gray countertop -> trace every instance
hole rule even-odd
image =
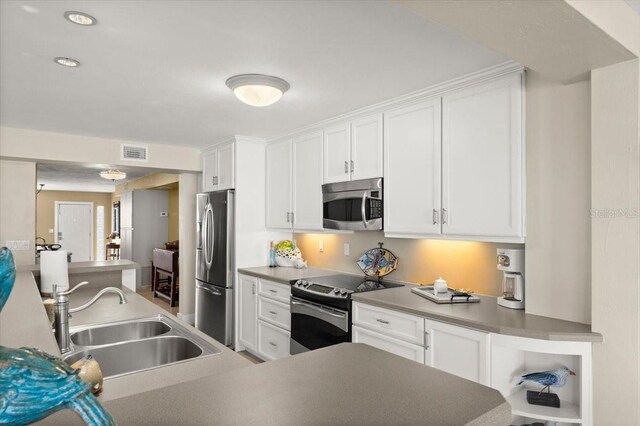
[[[105,380],[104,390],[98,398],[120,424],[279,424],[313,425],[324,424],[417,424],[449,425],[470,424],[476,425],[509,424],[511,417],[510,408],[498,391],[480,385],[361,344],[343,344],[259,365],[255,365],[197,330],[191,330],[221,349],[220,354]],[[32,272],[18,272],[13,292],[0,315],[0,344],[11,347],[34,346],[59,356]],[[124,289],[129,303],[119,306],[117,296],[109,294],[85,311],[74,314],[71,326],[144,317],[161,313],[186,326],[187,324],[129,290]],[[39,423],[58,425],[81,424],[80,418],[67,409],[45,419]],[[82,288],[71,295],[71,306],[77,306],[93,295],[95,289]],[[280,274],[277,279],[287,279]]]
[[[96,261],[74,262],[68,264],[68,268],[69,274],[102,272],[115,271],[129,269],[136,269],[140,267],[138,263],[128,260],[104,260],[102,261]],[[36,276],[40,275],[40,264],[33,264],[31,265],[22,265],[17,267],[17,271],[22,272],[31,272]]]
[[[521,310],[513,310],[498,305],[495,297],[478,295],[482,301],[478,303],[462,304],[437,304],[411,292],[412,285],[408,284],[402,287],[370,292],[353,294],[354,301],[396,310],[448,323],[500,334],[548,340],[602,342],[602,335],[591,331],[591,325],[528,314]]]
[[[210,378],[205,378],[108,402],[103,404],[119,424],[152,425],[371,425],[419,424],[424,425],[509,425],[511,420],[511,408],[498,391],[362,344],[347,343],[233,371]],[[68,411],[56,413],[48,419],[47,424],[82,424],[78,417]]]
[[[290,284],[298,280],[331,275],[338,274],[342,272],[323,269],[305,268],[303,269],[280,267],[269,268],[271,267],[262,267],[242,268],[238,269],[239,273],[286,284]]]

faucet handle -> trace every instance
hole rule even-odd
[[[65,296],[70,294],[79,288],[85,285],[89,284],[89,282],[88,281],[84,281],[79,283],[71,289],[66,291],[60,292],[59,291],[58,295],[65,295]],[[56,286],[54,284],[54,299],[55,297],[55,288]]]

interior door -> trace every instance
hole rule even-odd
[[[84,204],[59,202],[57,210],[56,223],[57,227],[56,242],[61,245],[63,249],[71,253],[73,262],[90,261],[92,257],[93,233],[93,208],[92,204]]]
[[[384,157],[384,224],[385,232],[390,233],[437,235],[441,233],[439,214],[441,207],[441,100],[439,97],[416,104],[392,110],[384,114],[384,132],[385,136]]]

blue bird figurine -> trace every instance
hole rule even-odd
[[[540,392],[541,394],[546,388],[549,393],[550,391],[550,386],[561,387],[566,384],[568,376],[575,376],[576,374],[567,367],[565,366],[557,369],[540,372],[531,373],[521,376],[521,381],[516,385],[520,385],[526,381],[535,383],[544,386]]]
[[[0,310],[1,312],[13,288],[15,280],[15,274],[16,272],[12,254],[5,246],[0,249]]]
[[[82,381],[75,370],[60,359],[34,348],[24,348],[16,349],[0,346],[0,424],[19,425],[29,424],[44,418],[57,411],[69,408],[78,414],[88,426],[112,426],[116,423],[111,416],[101,405],[92,392],[92,385]],[[15,267],[11,252],[3,246],[0,250],[0,310],[4,307],[13,287],[15,279]]]

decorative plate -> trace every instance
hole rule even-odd
[[[391,252],[381,247],[367,250],[357,262],[358,265],[363,272],[368,276],[376,276],[381,277],[389,274],[397,268],[398,262],[398,258]]]

